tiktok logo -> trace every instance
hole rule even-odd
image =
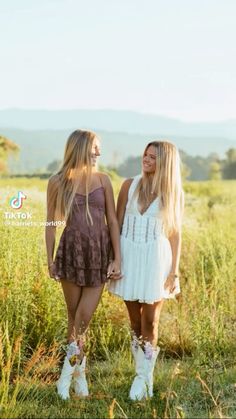
[[[14,209],[19,209],[21,208],[23,204],[23,200],[27,198],[25,194],[23,192],[19,191],[18,192],[17,197],[12,197],[10,201],[10,206]]]

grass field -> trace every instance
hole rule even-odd
[[[55,382],[59,373],[66,333],[66,309],[59,284],[49,278],[47,272],[43,222],[45,221],[45,193],[47,181],[38,179],[0,179],[1,220],[0,225],[1,242],[0,261],[0,364],[1,372],[0,395],[0,418],[190,418],[211,418],[236,417],[236,264],[235,260],[236,238],[236,182],[230,181],[185,183],[186,205],[183,229],[183,244],[180,270],[182,295],[179,300],[165,303],[161,317],[159,332],[159,344],[161,351],[155,370],[154,398],[145,402],[131,402],[128,398],[129,387],[134,374],[134,368],[129,349],[130,341],[127,315],[122,301],[110,295],[105,291],[88,332],[88,376],[90,397],[84,401],[73,396],[70,401],[64,402],[59,399],[55,390]],[[8,200],[21,189],[27,196],[21,211],[32,213],[33,226],[5,225],[6,220],[17,223],[24,220],[7,220],[5,211],[11,211]],[[112,180],[116,194],[122,181],[114,176]],[[60,226],[57,237],[57,243],[62,231]]]

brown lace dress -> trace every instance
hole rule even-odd
[[[105,221],[105,202],[104,189],[102,186],[89,193],[88,199],[90,212],[93,220],[93,225],[87,223],[86,216],[86,198],[83,194],[76,193],[73,203],[71,217],[64,230],[60,239],[53,266],[54,274],[54,278],[58,280],[62,279],[67,280],[79,286],[97,287],[108,281],[107,276],[107,269],[109,261],[110,245],[110,240],[109,231]]]

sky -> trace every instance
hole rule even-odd
[[[0,0],[0,109],[12,108],[45,109],[116,109],[131,110],[177,118],[186,121],[218,121],[236,118],[236,0],[36,0]]]

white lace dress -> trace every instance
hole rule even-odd
[[[176,279],[176,289],[171,295],[168,290],[164,290],[164,283],[171,269],[172,263],[172,254],[170,242],[163,232],[163,223],[161,217],[158,197],[150,205],[143,215],[139,214],[137,197],[133,198],[133,194],[142,175],[137,175],[133,180],[129,189],[128,198],[121,235],[121,247],[122,269],[123,278],[119,280],[110,280],[108,287],[110,292],[119,296],[123,299],[129,301],[137,301],[150,304],[163,299],[174,298],[176,294],[180,293],[179,281]]]

